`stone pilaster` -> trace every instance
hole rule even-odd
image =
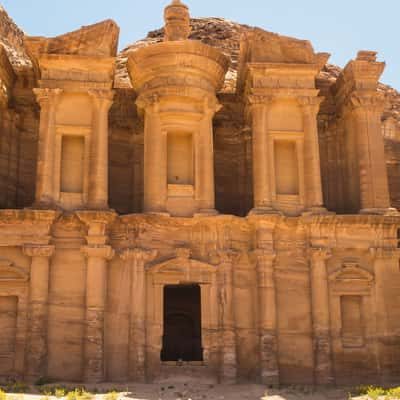
[[[122,252],[121,257],[130,267],[131,284],[130,303],[129,345],[129,370],[128,374],[130,380],[138,382],[146,382],[146,321],[145,317],[146,301],[146,282],[145,265],[156,257],[158,251],[139,248],[126,249]]]
[[[106,296],[107,268],[107,261],[111,259],[114,255],[114,251],[109,245],[88,245],[81,248],[87,259],[86,290],[86,305],[85,326],[84,349],[84,381],[90,383],[97,383],[104,380],[104,316]]]
[[[166,213],[167,189],[167,150],[166,146],[167,136],[162,131],[158,99],[154,98],[142,105],[145,110],[144,152],[144,212]]]
[[[369,249],[373,258],[373,264],[375,280],[376,318],[376,325],[377,343],[380,373],[383,379],[390,379],[393,373],[394,365],[393,350],[396,345],[391,336],[391,329],[392,323],[390,320],[390,308],[392,304],[390,300],[393,287],[390,282],[391,277],[398,273],[399,267],[400,249],[387,247],[375,248]]]
[[[37,101],[41,107],[39,133],[38,155],[37,168],[36,188],[35,205],[40,206],[48,206],[54,204],[54,166],[55,138],[54,129],[57,106],[61,95],[63,91],[60,89],[34,89]]]
[[[32,258],[31,259],[29,293],[29,316],[28,341],[26,351],[26,377],[29,381],[33,381],[42,376],[46,376],[47,372],[47,364],[48,348],[47,337],[49,276],[49,266],[50,258],[54,252],[54,246],[46,245],[27,245],[23,247],[24,254]]]
[[[330,251],[325,248],[310,248],[311,272],[311,286],[312,308],[313,332],[314,364],[314,378],[315,384],[332,384],[334,380],[332,366],[329,307],[329,293],[326,261],[331,255]]]
[[[195,172],[196,176],[195,180],[196,184],[196,198],[199,208],[198,213],[209,214],[216,214],[215,205],[214,165],[213,132],[213,117],[216,111],[220,109],[221,105],[206,100],[204,106],[204,115],[200,124],[199,134],[197,136],[197,156]]]
[[[109,110],[113,102],[114,92],[110,90],[90,90],[89,93],[91,95],[94,107],[93,128],[91,139],[90,178],[88,200],[90,209],[108,209],[108,116]]]
[[[235,263],[239,258],[240,254],[237,250],[231,249],[219,251],[220,265],[218,270],[219,296],[219,306],[220,324],[222,332],[221,341],[221,364],[220,379],[221,383],[231,384],[236,383],[237,375],[236,333],[234,307],[233,284],[233,268]]]
[[[298,100],[302,109],[303,113],[304,139],[304,156],[305,202],[305,209],[314,213],[317,212],[326,211],[323,205],[322,187],[321,176],[320,157],[318,137],[318,132],[317,117],[323,97],[299,97]]]
[[[251,213],[258,214],[268,213],[272,211],[272,197],[270,160],[269,156],[270,152],[269,146],[267,121],[268,119],[268,108],[271,104],[273,100],[273,96],[249,96],[249,109],[251,114],[253,138],[253,180],[254,202],[254,207]]]
[[[353,123],[357,146],[360,193],[360,213],[385,213],[390,207],[390,201],[384,150],[384,145],[381,130],[381,117],[384,105],[384,96],[377,92],[370,93],[356,92],[351,93],[348,106]]]
[[[274,271],[274,261],[277,255],[270,249],[257,249],[252,253],[256,258],[256,265],[258,288],[258,297],[259,309],[258,318],[259,340],[261,376],[261,383],[268,385],[279,385],[278,350],[277,334],[276,299],[276,293]]]

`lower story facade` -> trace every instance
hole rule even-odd
[[[226,383],[261,382],[268,385],[391,382],[400,374],[400,278],[398,240],[400,217],[372,215],[320,215],[288,218],[278,215],[255,215],[244,218],[225,215],[189,218],[174,218],[163,215],[141,214],[120,216],[112,212],[81,211],[67,214],[51,210],[0,210],[0,380],[12,378],[34,381],[41,377],[74,382],[155,382],[177,372],[187,372],[214,382]]]

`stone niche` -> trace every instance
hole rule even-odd
[[[189,217],[197,213],[215,214],[215,207],[213,153],[213,132],[212,119],[219,106],[215,93],[221,88],[229,63],[228,59],[219,50],[196,41],[187,40],[189,19],[183,17],[188,9],[182,4],[176,4],[166,8],[166,26],[169,33],[165,42],[138,49],[129,55],[128,68],[133,87],[138,94],[137,106],[144,114],[144,212],[168,213],[173,216]],[[172,18],[175,12],[178,16],[177,22]]]
[[[106,21],[53,39],[35,38],[26,38],[26,43],[36,68],[38,86],[34,91],[41,108],[36,195],[36,206],[57,206],[67,210],[83,208],[106,209],[108,205],[108,112],[112,104],[116,48],[118,36],[118,27],[111,21]]]
[[[318,91],[315,87],[315,77],[328,59],[328,53],[315,54],[310,42],[285,37],[258,30],[254,30],[244,35],[241,44],[238,78],[238,89],[247,104],[247,114],[253,135],[253,157],[254,213],[282,212],[288,215],[295,216],[305,212],[322,212],[323,208],[317,126],[317,115],[322,98],[318,96]]]

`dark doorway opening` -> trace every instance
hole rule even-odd
[[[161,353],[161,361],[202,361],[201,324],[201,294],[199,285],[177,285],[164,287],[164,324],[163,345]]]

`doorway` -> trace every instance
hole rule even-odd
[[[193,361],[203,361],[202,353],[201,332],[201,293],[199,285],[172,285],[164,287],[164,297],[163,324],[164,328],[162,349],[161,354],[161,361],[180,361],[184,362]]]

